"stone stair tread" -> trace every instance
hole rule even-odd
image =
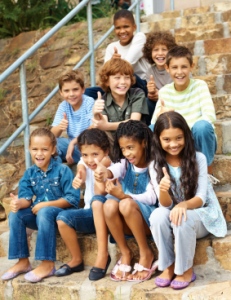
[[[125,300],[130,299],[136,300],[145,299],[172,299],[176,300],[181,299],[204,299],[216,300],[221,299],[229,299],[231,284],[231,271],[224,271],[211,261],[204,266],[197,266],[193,269],[197,275],[197,280],[190,284],[189,288],[179,291],[174,291],[170,288],[159,288],[155,286],[153,278],[159,274],[158,272],[149,280],[143,283],[121,282],[114,282],[110,280],[109,275],[112,267],[111,265],[105,278],[95,282],[91,282],[88,278],[89,268],[85,268],[84,272],[74,273],[69,276],[63,277],[54,277],[47,278],[36,284],[32,284],[26,281],[23,275],[21,275],[11,281],[6,282],[0,281],[0,298],[5,299],[6,292],[9,299],[27,299],[29,295],[33,295],[33,299],[50,299],[54,300],[67,299],[103,300],[121,299]],[[5,258],[0,258],[1,274],[13,264]],[[34,261],[31,265],[35,266]]]

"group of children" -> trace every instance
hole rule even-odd
[[[51,130],[44,128],[37,129],[30,135],[30,152],[34,165],[26,171],[19,184],[18,197],[12,194],[11,211],[9,218],[10,232],[9,259],[19,259],[17,263],[1,276],[3,280],[9,280],[25,272],[25,279],[31,282],[37,282],[48,276],[64,276],[84,270],[84,264],[76,233],[96,233],[98,250],[96,260],[89,274],[89,280],[98,280],[104,277],[110,264],[111,260],[108,250],[108,232],[116,242],[122,255],[112,270],[110,278],[115,281],[126,280],[136,282],[148,280],[158,268],[162,273],[154,279],[156,285],[162,287],[170,286],[174,289],[181,289],[186,287],[197,278],[193,270],[193,261],[197,239],[211,233],[219,237],[225,236],[228,229],[212,186],[208,178],[216,149],[216,137],[214,131],[215,111],[207,85],[201,80],[191,78],[190,74],[193,66],[192,55],[187,48],[176,45],[173,36],[167,32],[158,32],[150,33],[147,38],[142,33],[134,34],[136,27],[132,13],[126,10],[119,10],[114,17],[115,32],[120,41],[110,44],[106,50],[105,63],[99,73],[100,87],[89,88],[86,93],[82,74],[78,71],[70,71],[60,78],[59,83],[60,93],[65,100],[59,105]],[[56,234],[58,230],[71,255],[71,260],[56,270],[54,266],[56,246]],[[38,230],[35,259],[43,261],[34,269],[31,268],[26,233],[26,227]],[[127,244],[126,236],[134,236],[138,244],[140,257],[132,269],[131,263],[133,255]],[[147,242],[148,235],[153,238],[159,253],[157,262]],[[72,172],[60,162],[78,163],[76,176],[72,179]],[[84,208],[78,208],[80,196],[79,189],[85,185]],[[68,138],[61,137],[63,131],[67,131]],[[149,127],[151,118],[153,125]],[[95,100],[88,95],[94,95]]]

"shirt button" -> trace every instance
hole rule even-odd
[[[57,182],[54,183],[57,185]]]
[[[35,184],[34,180],[32,183],[33,184]]]
[[[120,106],[118,109],[119,110],[121,110]]]
[[[43,186],[40,187],[43,188]]]
[[[46,192],[50,191],[48,190],[50,189],[46,189]]]

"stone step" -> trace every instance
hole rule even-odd
[[[224,216],[228,224],[228,227],[231,227],[231,189],[231,185],[229,184],[225,184],[227,185],[218,185],[214,186],[215,191],[222,209]]]
[[[231,38],[221,38],[219,39],[215,39],[201,40],[190,42],[180,43],[182,44],[190,49],[193,55],[198,56],[206,55],[221,54],[228,54],[230,53],[231,45]]]
[[[231,129],[231,119],[226,119],[228,120],[218,120],[215,124],[215,130],[217,137],[217,143],[218,145],[216,153],[219,154],[231,154],[231,133],[230,135]]]
[[[109,275],[115,263],[115,258],[110,265],[108,272],[105,278],[99,281],[93,282],[89,281],[88,276],[90,267],[86,267],[83,272],[77,273],[64,277],[53,277],[47,278],[36,284],[32,284],[25,281],[23,275],[21,275],[11,281],[6,282],[0,281],[0,299],[8,299],[23,300],[28,298],[28,295],[33,295],[33,299],[50,299],[54,300],[67,299],[101,300],[124,299],[122,300],[131,299],[135,300],[146,299],[208,299],[212,300],[223,299],[229,299],[231,284],[231,232],[224,238],[216,238],[209,236],[203,239],[197,240],[197,245],[194,270],[197,276],[197,280],[186,289],[181,291],[174,291],[170,288],[161,289],[155,286],[153,279],[147,281],[142,283],[122,282],[114,282],[110,280]],[[14,261],[8,261],[6,257],[0,257],[1,274],[16,262]],[[31,260],[33,268],[37,265],[37,262]],[[63,263],[57,260],[56,266],[57,268]],[[110,251],[112,258],[115,254]],[[159,274],[157,272],[153,277]]]
[[[171,30],[175,37],[177,43],[182,43],[194,41],[199,40],[205,40],[221,38],[226,38],[230,37],[230,33],[231,23],[229,22],[221,22],[223,23],[213,24],[207,24],[205,23],[202,27],[201,25],[199,31],[197,26],[188,28],[183,28],[185,27],[179,28],[180,29]]]
[[[231,169],[231,157],[230,153],[229,155],[217,154],[219,155],[215,155],[215,158],[213,164],[213,172],[214,176],[220,180],[220,183],[221,185],[230,184],[231,178],[230,179]]]
[[[194,56],[193,58],[194,64],[193,73],[192,71],[193,76],[217,75],[222,75],[229,74],[231,69],[231,53],[228,53],[224,54],[216,54],[200,56]]]
[[[186,28],[194,27],[198,26],[204,26],[204,23],[208,25],[217,23],[217,24],[230,21],[231,11],[231,9],[223,12],[208,12],[201,14],[194,14],[176,17],[172,18],[173,17],[167,18],[162,18],[162,16],[156,17],[152,15],[147,17],[147,23],[148,21],[150,27],[150,31],[169,30],[173,29]],[[200,27],[199,28],[200,31]]]
[[[221,120],[222,119],[226,119],[231,118],[231,95],[229,94],[225,94],[223,95],[216,95],[212,97],[215,108],[217,119]]]
[[[204,80],[207,84],[209,88],[211,95],[218,95],[231,94],[231,74],[225,74],[223,75],[214,75],[198,76],[194,76],[194,78],[196,78]]]

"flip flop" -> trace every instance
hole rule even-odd
[[[158,267],[158,260],[154,262],[153,262],[151,267],[150,269],[146,268],[142,265],[138,263],[137,262],[134,266],[134,271],[132,273],[133,275],[137,273],[138,272],[146,271],[148,272],[146,276],[142,279],[129,279],[126,281],[133,282],[142,282],[147,280],[151,278],[151,277],[155,272]]]
[[[125,278],[125,273],[127,273],[131,272],[131,266],[124,264],[121,263],[121,257],[117,262],[112,271],[110,275],[110,279],[117,282],[124,280],[126,279],[122,279]],[[121,278],[116,277],[116,274],[119,269],[121,271],[123,275],[122,278]]]

